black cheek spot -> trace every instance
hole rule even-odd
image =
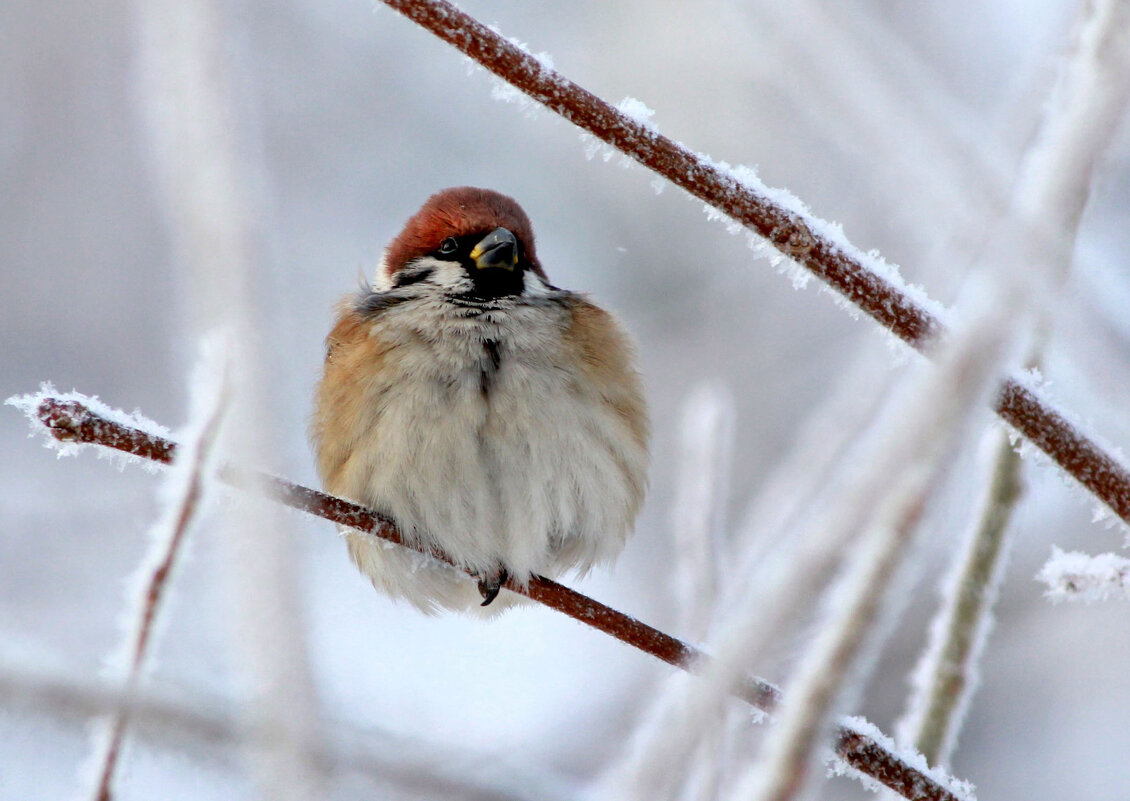
[[[433,274],[433,269],[422,269],[418,270],[403,270],[397,273],[393,279],[393,286],[397,288],[413,285],[429,278]]]

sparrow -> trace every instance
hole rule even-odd
[[[452,565],[345,528],[350,558],[377,588],[430,613],[446,609],[469,611],[490,605],[509,577],[524,586],[535,573],[551,577],[611,562],[622,550],[643,501],[647,482],[649,422],[633,345],[617,319],[581,294],[552,285],[536,254],[533,228],[523,209],[510,197],[487,189],[458,186],[431,196],[385,249],[375,280],[341,302],[327,342],[323,375],[317,387],[311,429],[319,475],[327,491],[364,505],[394,520],[406,543],[445,555]],[[486,614],[514,604],[519,596],[507,592]]]

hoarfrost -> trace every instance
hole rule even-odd
[[[1053,383],[1045,378],[1039,367],[1034,365],[1026,368],[1021,371],[1024,380],[1024,384],[1034,390],[1044,389],[1053,385]]]
[[[519,105],[526,116],[530,118],[537,118],[543,110],[543,106],[516,87],[503,79],[491,74],[491,97],[496,100]],[[506,39],[512,45],[538,62],[541,70],[557,80],[561,80],[555,73],[553,56],[546,52],[533,53],[525,42],[513,37],[507,37],[494,25],[488,26],[492,31]],[[481,64],[469,57],[465,57],[469,75],[484,69]]]
[[[841,224],[816,217],[805,203],[786,189],[767,186],[760,178],[755,167],[747,165],[732,165],[724,161],[718,161],[703,153],[696,153],[695,157],[701,162],[717,170],[734,183],[771,205],[783,209],[796,217],[817,239],[826,241],[849,258],[862,265],[935,319],[944,324],[950,323],[951,314],[945,306],[931,298],[921,286],[907,282],[902,276],[898,266],[886,261],[877,250],[863,251],[851,243],[845,235]],[[772,244],[755,235],[758,246],[751,245],[758,255],[769,260],[771,265],[792,280],[794,287],[802,288],[808,284],[796,277],[797,272],[809,273],[805,268],[783,254]],[[857,320],[862,314],[860,309],[826,284],[821,283],[821,288],[829,292],[839,305]],[[708,205],[706,209],[708,219],[725,221],[728,233],[738,233],[743,225]]]
[[[97,396],[89,396],[73,391],[61,394],[51,382],[42,382],[38,392],[8,397],[4,403],[14,407],[23,413],[29,421],[32,429],[29,436],[42,435],[44,446],[55,451],[58,457],[74,456],[88,448],[94,448],[98,457],[114,461],[121,470],[127,465],[141,467],[150,472],[157,472],[167,467],[160,463],[110,448],[97,446],[93,443],[74,441],[63,441],[55,438],[39,416],[39,408],[44,401],[51,400],[63,403],[72,402],[82,404],[95,414],[108,420],[159,438],[170,438],[171,432],[167,428],[146,417],[138,410],[128,413],[103,403]]]
[[[1100,451],[1111,458],[1123,472],[1130,473],[1130,463],[1121,447],[1113,444],[1097,433],[1090,421],[1067,409],[1056,401],[1055,395],[1047,390],[1053,383],[1044,379],[1038,370],[1027,370],[1012,374],[1013,381],[1038,395],[1043,405],[1066,422],[1069,430],[1090,441]],[[1103,502],[1095,502],[1095,496],[1068,472],[1054,468],[1053,473],[1080,498],[1092,504],[1092,523],[1100,523],[1107,529],[1122,528],[1130,546],[1130,526],[1116,512]],[[1040,467],[1050,467],[1055,464],[1045,451],[1010,427],[1009,439],[1016,453]]]
[[[657,131],[652,120],[656,112],[640,100],[629,96],[621,100],[616,107],[621,113],[630,118],[651,131]]]
[[[1093,556],[1080,552],[1066,552],[1052,545],[1052,555],[1034,578],[1048,586],[1044,596],[1054,603],[1065,601],[1080,601],[1087,603],[1115,598],[1130,599],[1130,560],[1112,553],[1106,553]]]
[[[975,788],[971,783],[956,778],[942,768],[929,766],[924,756],[912,748],[899,748],[894,741],[868,720],[859,716],[850,716],[839,719],[840,726],[868,737],[886,751],[946,789],[961,801],[976,801]],[[884,788],[876,779],[860,772],[837,755],[833,755],[827,766],[829,776],[848,776],[855,777],[868,789],[876,793]]]
[[[221,334],[205,338],[201,345],[201,356],[190,383],[189,421],[173,437],[179,443],[175,462],[169,467],[159,490],[162,513],[149,530],[150,548],[127,582],[127,598],[119,622],[124,635],[119,651],[107,657],[105,666],[108,678],[117,678],[129,669],[130,662],[142,647],[147,664],[151,664],[153,648],[143,641],[155,642],[159,640],[160,630],[145,631],[139,627],[151,624],[156,627],[163,625],[164,617],[160,612],[167,606],[163,598],[176,567],[182,561],[186,530],[207,508],[214,493],[214,479],[216,464],[215,443],[224,408],[226,392],[224,356],[228,349]],[[165,563],[171,568],[162,580],[157,597],[151,595],[151,585]],[[147,621],[138,615],[138,610],[145,609],[148,598],[154,603],[152,621]]]
[[[599,155],[604,163],[609,161],[620,152],[615,148],[589,133],[581,133],[580,138],[586,159],[591,160]]]

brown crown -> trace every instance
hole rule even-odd
[[[400,234],[390,244],[386,252],[386,271],[391,276],[410,261],[435,251],[447,237],[489,232],[499,227],[504,227],[513,233],[523,245],[526,258],[541,277],[546,275],[537,259],[534,247],[534,235],[529,219],[518,203],[508,196],[490,190],[472,187],[456,187],[443,190],[431,196],[417,213],[408,220]]]

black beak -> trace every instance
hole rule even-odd
[[[498,268],[511,272],[516,268],[518,261],[518,250],[516,237],[508,230],[499,226],[478,242],[470,254],[470,258],[479,270]]]

